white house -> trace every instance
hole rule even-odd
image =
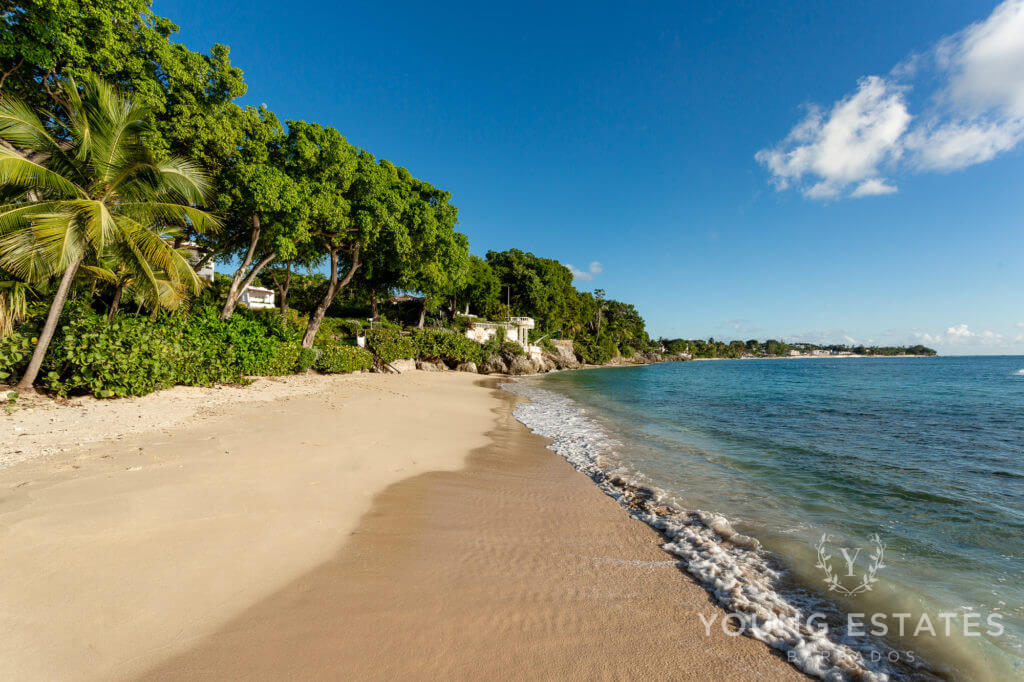
[[[193,241],[180,243],[180,248],[186,251],[185,257],[194,268],[199,263],[206,254],[206,251]],[[211,258],[195,271],[200,278],[212,283],[214,279],[215,271],[215,267],[214,260]]]
[[[535,327],[535,319],[528,317],[512,317],[506,322],[493,322],[472,320],[466,332],[467,337],[479,343],[485,343],[496,335],[498,328],[504,328],[506,340],[514,342],[521,346],[528,356],[539,361],[542,355],[542,349],[538,346],[529,343],[529,331]]]
[[[272,289],[253,286],[249,286],[244,290],[239,298],[239,302],[244,304],[251,309],[271,309],[275,308],[275,293]]]

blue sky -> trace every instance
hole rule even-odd
[[[264,103],[283,119],[305,119],[336,127],[354,144],[407,167],[416,175],[452,192],[474,253],[517,247],[572,264],[582,272],[576,286],[637,304],[653,335],[878,343],[929,343],[944,353],[1024,353],[1024,150],[1024,0],[843,3],[542,3],[376,3],[156,0],[154,10],[181,25],[180,40],[195,50],[226,42],[250,86],[245,103]]]

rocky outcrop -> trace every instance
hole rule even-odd
[[[573,341],[568,339],[551,340],[551,342],[555,349],[554,353],[546,351],[544,355],[560,369],[570,369],[577,368],[581,366],[575,354]]]
[[[384,367],[382,371],[387,372],[394,370],[395,372],[402,373],[416,369],[417,365],[416,361],[412,359],[404,358],[395,360]]]
[[[499,355],[494,355],[489,358],[479,367],[478,371],[483,374],[507,374],[508,368],[506,364]]]
[[[422,371],[428,371],[432,372],[441,371],[446,371],[447,368],[442,362],[419,361],[416,364],[416,368]]]
[[[528,358],[524,356],[515,356],[508,362],[508,374],[513,375],[518,375],[533,374],[539,371],[536,364]]]
[[[461,372],[478,373],[478,368],[476,362],[468,362],[457,365],[456,370]]]

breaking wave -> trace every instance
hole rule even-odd
[[[743,619],[744,633],[785,653],[785,658],[802,672],[829,681],[860,680],[875,682],[902,679],[935,679],[922,668],[912,668],[904,662],[890,663],[889,654],[899,653],[882,640],[848,636],[845,630],[846,616],[833,604],[788,580],[784,566],[754,538],[738,533],[724,516],[708,512],[681,508],[668,493],[650,484],[641,473],[631,472],[617,462],[615,451],[619,444],[603,427],[588,417],[576,402],[560,394],[525,383],[508,383],[503,388],[530,400],[515,407],[515,417],[533,432],[554,441],[549,447],[590,478],[635,518],[658,530],[666,540],[662,548],[680,559],[680,565],[703,586],[720,606]],[[815,612],[826,614],[827,631],[807,619]]]

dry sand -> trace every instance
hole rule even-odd
[[[699,615],[722,618],[720,611],[659,546],[659,539],[512,419],[510,394],[481,387],[473,375],[412,372],[401,376],[324,377],[319,392],[260,405],[227,406],[194,425],[22,463],[0,472],[0,629],[0,679],[269,679],[618,679],[635,676],[703,680],[802,679],[799,674],[755,640],[725,635],[717,625],[707,637]]]

